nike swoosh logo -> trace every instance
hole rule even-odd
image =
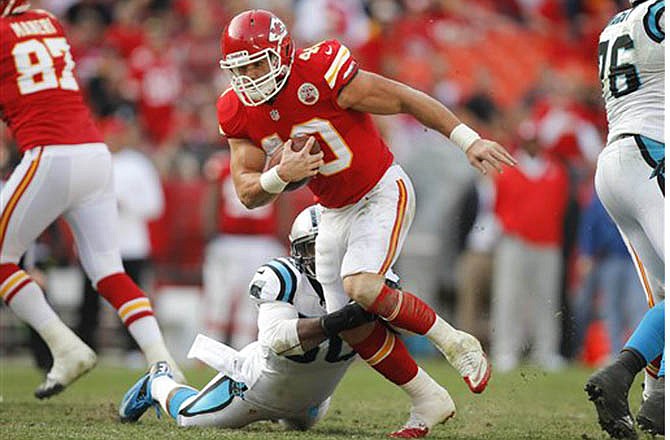
[[[264,273],[266,269],[264,268],[259,268],[257,271],[258,274],[262,274]]]
[[[332,47],[330,46],[329,45],[325,51],[325,54],[328,55],[332,54]]]

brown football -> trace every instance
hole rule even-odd
[[[309,135],[301,135],[292,138],[291,149],[296,152],[301,150],[310,137]],[[267,170],[281,162],[282,154],[281,145],[268,160],[265,169]],[[309,177],[296,182],[290,182],[287,186],[284,191],[293,191],[307,184],[311,178]],[[322,150],[319,143],[316,139],[310,150],[310,154],[315,154]]]

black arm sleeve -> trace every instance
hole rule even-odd
[[[345,330],[349,330],[376,319],[376,315],[373,314],[366,311],[359,305],[355,303],[351,303],[341,309],[321,317],[319,321],[325,335],[329,337],[336,335]]]

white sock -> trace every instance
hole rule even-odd
[[[416,376],[408,382],[400,386],[409,396],[413,403],[422,401],[421,400],[425,397],[433,392],[436,386],[440,386],[421,368],[419,368]]]
[[[167,376],[159,376],[151,381],[151,392],[152,398],[160,404],[166,414],[170,414],[167,407],[167,400],[173,390],[182,386],[171,378]]]
[[[442,318],[437,315],[434,323],[428,331],[425,336],[434,343],[434,345],[444,353],[452,343],[457,336],[459,332]]]
[[[8,305],[13,312],[24,322],[29,325],[38,332],[55,320],[61,321],[58,316],[47,302],[41,289],[34,281],[30,281],[17,292],[10,301]]]
[[[156,319],[153,315],[143,317],[133,322],[127,327],[132,336],[135,340],[143,353],[149,367],[154,364],[160,361],[166,361],[170,366],[175,379],[179,382],[186,382],[184,374],[172,357],[165,344]]]
[[[163,338],[156,319],[152,314],[138,319],[131,323],[127,328],[130,333],[142,351],[146,354],[147,348],[157,344],[164,345]]]
[[[400,387],[409,395],[412,402],[412,414],[418,416],[429,428],[443,421],[455,411],[455,406],[453,401],[447,390],[441,386],[420,367],[417,375],[407,383]]]
[[[151,381],[151,394],[153,399],[159,403],[166,414],[170,414],[169,400],[172,396],[174,390],[181,388],[188,388],[198,392],[194,388],[182,385],[178,383],[173,379],[167,376],[159,376]],[[194,395],[193,397],[185,400],[180,406],[188,405],[195,397]],[[177,412],[181,408],[176,408]]]
[[[81,346],[87,347],[83,341],[68,327],[57,317],[37,331],[49,348],[54,359],[61,357],[74,348]]]
[[[24,322],[32,327],[42,338],[50,350],[54,358],[58,358],[64,355],[66,352],[79,345],[84,345],[83,341],[69,328],[64,324],[60,318],[46,301],[43,291],[34,281],[30,281],[17,292],[9,302],[10,309]],[[24,272],[22,271],[16,273],[22,273],[26,276]]]

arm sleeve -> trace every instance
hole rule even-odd
[[[259,306],[258,324],[260,344],[280,355],[287,355],[304,354],[298,337],[297,326],[299,315],[293,304],[293,300],[298,286],[298,273],[289,260],[282,258],[277,258],[260,267],[254,276],[249,287],[249,293],[252,300]]]
[[[297,312],[294,306],[284,302],[274,301],[262,303],[259,307],[258,323],[259,333],[258,340],[261,345],[267,347],[275,353],[279,355],[298,355],[304,353],[298,336],[297,325],[299,317]]]
[[[304,49],[296,56],[296,62],[301,63],[317,85],[324,97],[330,100],[335,107],[340,108],[337,104],[337,98],[341,89],[349,83],[354,77],[358,69],[358,64],[352,55],[349,49],[336,40],[325,40],[309,48]]]
[[[355,75],[358,70],[358,64],[347,47],[336,40],[328,40],[323,43],[323,47],[320,51],[324,56],[324,65],[326,68],[323,78],[328,86],[333,92],[333,96],[337,97],[340,91]]]

